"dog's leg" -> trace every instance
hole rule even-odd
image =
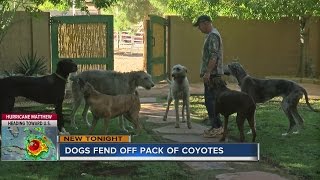
[[[185,117],[184,111],[186,107],[186,101],[183,97],[182,111],[182,122],[185,123],[186,122]]]
[[[303,96],[302,93],[291,93],[291,95],[289,95],[292,99],[290,107],[290,111],[294,118],[298,123],[299,125],[296,131],[293,131],[293,134],[298,134],[301,129],[303,128],[304,122],[303,118],[302,118],[298,112],[297,108],[299,101],[302,97]]]
[[[83,119],[86,123],[89,128],[91,125],[88,120],[88,119],[87,115],[88,117],[89,104],[88,103],[85,103],[85,105],[82,115]]]
[[[228,131],[227,133],[228,127],[227,129],[228,125],[228,117],[230,116],[224,116],[224,127],[223,136],[221,137],[220,142],[225,141],[225,139],[227,135]],[[214,116],[217,117],[217,115]]]
[[[120,128],[121,133],[126,133],[127,135],[128,131],[125,127],[124,124],[124,120],[123,115],[121,115],[118,117],[118,121]]]
[[[286,115],[289,121],[289,127],[286,133],[283,133],[282,136],[285,136],[289,134],[295,126],[296,124],[296,123],[290,110],[290,104],[288,98],[289,97],[285,97],[281,103],[282,108]]]
[[[167,105],[164,117],[163,116],[163,121],[166,121],[167,119],[167,117],[170,105],[173,99],[172,98],[170,94],[169,93],[167,100]]]
[[[68,134],[70,133],[66,131],[64,127],[64,122],[62,110],[62,104],[63,100],[58,101],[55,105],[55,112],[58,116],[58,129],[61,135],[62,134]]]
[[[77,110],[81,104],[82,100],[81,98],[80,98],[75,99],[74,97],[73,107],[71,115],[71,126],[76,129],[78,129],[75,122],[75,115]]]
[[[127,120],[124,116],[123,120],[125,129],[129,131],[129,130],[133,130],[134,129],[129,123],[128,118]]]
[[[135,128],[136,132],[134,136],[137,135],[137,136],[141,134],[142,128],[141,124],[139,120],[139,113],[137,112],[129,112],[129,113],[124,115],[126,119],[127,118],[130,122],[132,122]]]
[[[174,101],[176,115],[176,119],[175,128],[180,128],[179,121],[179,100],[177,97]]]
[[[292,108],[291,111],[291,112],[294,117],[298,122],[299,126],[299,129],[297,129],[297,130],[292,133],[294,134],[298,134],[299,132],[300,131],[298,130],[303,128],[304,122],[303,118],[302,118],[298,112],[297,108],[296,106]]]
[[[96,126],[97,122],[99,118],[95,116],[93,116],[92,126],[90,127],[89,132],[88,134],[91,135]]]
[[[15,97],[9,97],[9,101],[8,105],[9,109],[9,112],[13,112],[14,108],[15,101]]]
[[[298,112],[297,107],[295,107],[291,110],[293,117],[294,115],[294,118],[298,121],[299,127],[300,128],[295,131],[294,130],[293,134],[298,134],[299,132],[299,129],[300,129],[300,130],[303,129],[304,125],[304,121],[303,119]]]
[[[237,114],[236,121],[240,134],[240,142],[244,142],[245,138],[244,133],[244,120],[246,119],[241,116],[243,115]]]
[[[105,133],[103,134],[107,135],[108,133],[109,122],[110,118],[106,117],[104,119],[104,129]]]
[[[250,126],[252,133],[252,142],[255,142],[256,136],[256,128],[255,117],[255,113],[253,110],[253,114],[252,112],[248,118],[247,118],[249,126]]]
[[[190,107],[189,97],[189,95],[186,100],[186,106],[187,120],[187,125],[190,130],[192,128],[190,116],[190,109],[189,105]]]

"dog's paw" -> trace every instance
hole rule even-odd
[[[282,136],[287,136],[289,134],[287,133],[283,133]]]
[[[120,133],[124,134],[128,134],[130,132],[126,129],[120,129]]]
[[[76,130],[78,130],[78,128],[75,124],[70,126],[72,127],[72,128]]]
[[[183,118],[181,122],[183,123],[188,122],[184,119]]]
[[[252,130],[250,130],[246,133],[248,134],[252,134]]]
[[[191,129],[192,127],[191,123],[187,123],[188,128]]]
[[[126,129],[129,130],[133,130],[135,129],[131,126],[126,126]]]
[[[299,134],[299,133],[298,129],[297,131],[295,131],[291,134]]]
[[[165,117],[163,117],[163,121],[167,121],[167,118]]]
[[[59,135],[70,135],[70,133],[68,132],[59,132]]]

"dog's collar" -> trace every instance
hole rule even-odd
[[[57,77],[65,81],[66,83],[67,81],[67,79],[56,73],[54,73]]]

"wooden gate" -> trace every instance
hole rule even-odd
[[[80,72],[91,69],[113,70],[114,66],[113,42],[113,16],[109,15],[94,15],[92,16],[69,16],[53,17],[50,19],[51,23],[51,34],[52,56],[52,72],[56,71],[56,65],[59,60],[65,58],[69,58],[74,60],[78,64],[78,68]]]
[[[165,79],[166,77],[166,30],[167,20],[161,17],[153,15],[149,15],[149,20],[147,20],[147,66],[147,72],[152,75],[153,81],[158,82]]]

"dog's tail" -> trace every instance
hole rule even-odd
[[[303,88],[301,87],[303,93],[304,93],[306,101],[307,106],[313,111],[316,112],[320,112],[320,110],[316,109],[315,109],[310,105],[308,96],[307,91]]]

